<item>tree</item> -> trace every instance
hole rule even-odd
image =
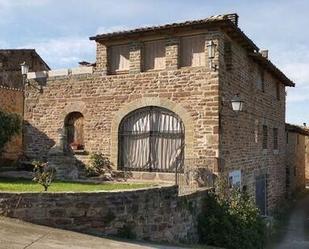
[[[10,113],[7,113],[1,110],[0,111],[0,156],[7,142],[9,142],[12,137],[13,136],[20,133],[21,129],[21,119],[19,115]]]

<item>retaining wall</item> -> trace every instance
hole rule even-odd
[[[192,243],[198,240],[196,219],[201,206],[203,197],[207,194],[207,190],[184,196],[178,196],[178,188],[174,186],[171,187],[164,187],[117,192],[68,193],[0,193],[0,215],[16,218],[34,223],[97,235],[112,235],[126,237],[130,236],[140,240],[146,240],[162,242],[176,243],[183,242]]]

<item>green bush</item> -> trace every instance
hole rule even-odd
[[[94,153],[90,155],[90,163],[86,168],[88,177],[89,176],[96,176],[103,175],[112,171],[111,163],[108,158],[101,153]]]
[[[7,113],[0,110],[0,155],[3,150],[5,145],[11,138],[13,136],[20,133],[21,129],[21,120],[19,115],[15,114]]]
[[[265,224],[262,218],[259,214],[259,211],[250,197],[245,193],[236,188],[234,188],[228,191],[218,193],[215,192],[209,193],[204,202],[202,211],[198,218],[198,226],[200,243],[231,249],[260,249],[264,247],[266,239],[266,229]]]

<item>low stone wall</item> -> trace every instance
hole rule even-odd
[[[140,240],[145,240],[175,243],[183,242],[192,243],[198,240],[196,218],[199,212],[203,197],[207,194],[207,190],[184,196],[178,196],[178,188],[175,186],[168,187],[163,187],[117,192],[73,193],[0,193],[0,215],[16,218],[34,223],[97,235],[112,235],[126,237],[133,237]]]

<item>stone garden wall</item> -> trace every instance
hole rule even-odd
[[[178,196],[178,189],[174,186],[170,187],[164,187],[118,192],[74,193],[0,193],[0,215],[21,219],[29,222],[98,235],[113,235],[153,241],[174,243],[185,242],[197,242],[197,225],[196,218],[202,202],[201,201],[208,191],[197,192],[193,194],[184,196]]]

